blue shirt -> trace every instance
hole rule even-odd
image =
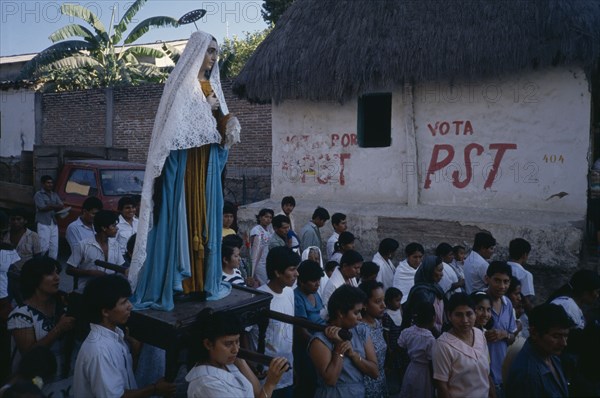
[[[568,397],[568,389],[566,380],[562,370],[560,359],[556,356],[551,356],[550,358],[556,374],[556,378],[544,360],[533,348],[528,339],[512,364],[505,385],[507,397],[514,396],[545,397]]]
[[[308,297],[301,291],[299,287],[294,288],[295,308],[295,316],[297,317],[304,318],[311,322],[323,325],[325,325],[325,320],[321,319],[320,312],[323,307],[323,303],[321,298],[318,293],[313,293],[316,300],[316,304],[314,307],[308,299]]]
[[[507,331],[509,333],[513,333],[517,330],[516,322],[512,305],[509,299],[504,296],[501,299],[502,304],[500,313],[496,313],[492,305],[492,314],[493,324],[492,329]],[[506,356],[508,345],[506,339],[492,343],[488,343],[488,347],[490,356],[490,366],[491,374],[494,384],[502,384],[502,365]]]

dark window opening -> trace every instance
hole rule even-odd
[[[391,145],[391,123],[392,93],[374,93],[360,96],[358,100],[358,119],[357,134],[359,147],[387,147]]]

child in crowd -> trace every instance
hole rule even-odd
[[[410,360],[410,362],[404,375],[400,397],[419,397],[428,398],[433,397],[433,383],[431,371],[432,347],[435,341],[432,331],[434,327],[436,313],[432,303],[421,302],[418,306],[413,325],[408,328],[403,330],[398,340],[398,345],[407,350]]]
[[[234,246],[223,245],[221,250],[222,260],[222,281],[229,282],[229,283],[244,286],[246,286],[246,283],[239,269],[241,260],[239,248]]]
[[[341,260],[342,255],[346,252],[350,250],[354,250],[355,236],[351,233],[347,231],[341,233],[337,242],[334,248],[334,254],[330,257],[329,257],[331,261],[335,261],[339,263]]]
[[[235,206],[231,203],[225,202],[223,209],[223,218],[222,237],[225,237],[229,235],[235,235],[236,231],[234,227],[236,212]]]
[[[334,232],[328,240],[327,243],[327,257],[331,260],[335,250],[335,245],[338,241],[341,233],[345,232],[347,229],[347,218],[345,214],[341,213],[334,213],[331,218],[331,221]]]
[[[491,304],[491,298],[487,293],[483,292],[475,292],[470,295],[471,299],[473,302],[476,317],[474,327],[484,332],[489,329],[493,326]]]
[[[325,273],[328,278],[331,278],[331,276],[335,270],[339,265],[339,263],[335,261],[327,261],[329,262],[325,263],[324,268]]]
[[[271,224],[274,213],[273,210],[269,209],[263,208],[256,217],[257,221],[257,225],[251,230],[250,235],[251,249],[250,249],[252,268],[253,266],[253,275],[259,284],[264,284],[268,282],[268,279],[266,271],[266,259],[268,252],[268,248],[270,237],[273,232]]]
[[[379,265],[371,261],[367,261],[365,262],[364,262],[360,270],[360,283],[362,283],[371,280],[376,280],[377,276],[379,272]]]
[[[492,309],[493,329],[486,330],[485,335],[488,345],[490,357],[490,371],[492,379],[496,389],[496,396],[503,397],[502,365],[507,352],[508,346],[514,342],[517,329],[516,321],[512,304],[505,295],[508,289],[512,275],[511,267],[506,262],[500,261],[493,261],[489,266],[486,273],[485,282],[489,285],[487,292],[491,299]]]
[[[244,259],[242,250],[244,247],[244,242],[242,238],[236,234],[232,235],[229,235],[223,238],[222,243],[223,246],[237,247],[240,252],[240,265],[239,269],[242,275],[245,279],[247,286],[252,287],[258,287],[255,281],[255,279],[250,276],[250,272],[249,267],[246,260]],[[246,252],[246,256],[249,254]]]
[[[387,344],[386,363],[386,371],[390,393],[397,392],[392,388],[402,380],[402,375],[405,369],[402,364],[408,361],[401,361],[401,355],[405,353],[400,350],[397,343],[399,337],[401,333],[402,315],[402,309],[401,305],[402,293],[398,288],[390,287],[385,292],[384,301],[385,299],[386,309],[382,318],[383,335]]]

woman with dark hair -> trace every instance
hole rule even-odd
[[[405,247],[405,259],[398,264],[394,273],[393,286],[402,292],[402,299],[401,303],[403,304],[407,301],[410,290],[414,284],[414,279],[416,272],[420,266],[425,252],[424,248],[420,243],[412,242]]]
[[[276,385],[283,374],[290,368],[286,359],[282,357],[274,358],[269,365],[265,381],[262,386],[248,365],[246,361],[237,357],[240,346],[240,335],[243,330],[240,320],[234,315],[222,312],[218,312],[210,315],[201,314],[198,324],[199,340],[193,348],[196,363],[186,376],[186,381],[190,382],[186,395],[191,398],[216,398],[220,397],[243,398],[253,397],[258,398],[270,398]]]
[[[365,329],[356,327],[362,318],[361,313],[364,307],[366,296],[359,288],[347,285],[342,285],[332,294],[328,303],[329,320],[327,329],[323,332],[316,333],[311,340],[308,347],[310,357],[317,371],[317,389],[314,398],[331,397],[365,397],[365,387],[364,380],[365,376],[375,379],[379,377],[376,352],[370,337]],[[337,335],[341,328],[350,330],[353,338],[349,341],[343,340]]]
[[[22,355],[26,353],[36,346],[44,346],[49,347],[56,357],[60,376],[62,369],[62,341],[65,333],[73,329],[76,319],[64,313],[64,304],[58,296],[60,264],[54,259],[46,257],[32,259],[26,262],[21,270],[20,281],[21,294],[24,300],[24,305],[18,307],[11,312],[8,319],[8,328],[12,336],[12,347],[11,358],[13,370],[17,370]]]
[[[386,309],[384,292],[382,283],[374,280],[371,280],[360,283],[359,287],[365,294],[367,298],[364,303],[364,308],[362,312],[362,320],[357,327],[366,329],[373,343],[376,354],[379,373],[378,379],[365,378],[366,397],[379,398],[388,396],[388,390],[385,372],[385,361],[387,349],[387,344],[383,335],[383,329],[381,321]]]
[[[450,298],[446,308],[446,313],[451,325],[450,330],[442,334],[435,342],[432,350],[433,376],[438,398],[479,397],[495,396],[495,389],[494,384],[490,382],[490,358],[485,337],[482,331],[474,327],[476,317],[473,303],[470,297],[465,293],[457,293]]]
[[[273,232],[271,224],[274,213],[272,209],[262,208],[256,217],[257,224],[250,232],[250,241],[251,245],[250,250],[253,277],[261,284],[265,284],[269,281],[266,270],[266,258],[269,251],[269,241],[270,237]]]
[[[350,250],[354,250],[355,236],[351,232],[345,231],[339,235],[338,241],[334,244],[334,252],[329,261],[335,261],[339,263],[341,262],[341,258],[345,252]]]
[[[410,326],[419,303],[424,302],[433,304],[436,312],[436,318],[434,328],[434,334],[439,335],[442,329],[444,306],[444,293],[438,283],[442,279],[443,273],[443,266],[441,257],[431,256],[425,256],[421,265],[415,275],[415,285],[411,288],[408,299],[404,306],[404,315],[403,319],[404,327]]]
[[[338,267],[334,271],[328,281],[327,284],[323,290],[322,299],[326,310],[327,308],[329,299],[335,290],[341,286],[347,284],[356,287],[358,286],[357,279],[364,260],[361,254],[353,250],[349,250],[342,256]],[[324,311],[321,317],[326,318]]]

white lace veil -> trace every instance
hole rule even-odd
[[[221,139],[211,107],[201,89],[198,79],[198,75],[208,47],[214,37],[204,32],[199,31],[192,34],[180,58],[165,85],[155,119],[147,160],[141,200],[139,221],[135,247],[129,272],[129,279],[133,290],[135,290],[140,272],[145,262],[148,233],[152,228],[154,181],[160,175],[166,159],[171,151],[191,148],[213,143],[220,143]],[[224,115],[229,114],[221,86],[218,63],[215,63],[210,78],[211,85],[219,101],[221,110]]]

